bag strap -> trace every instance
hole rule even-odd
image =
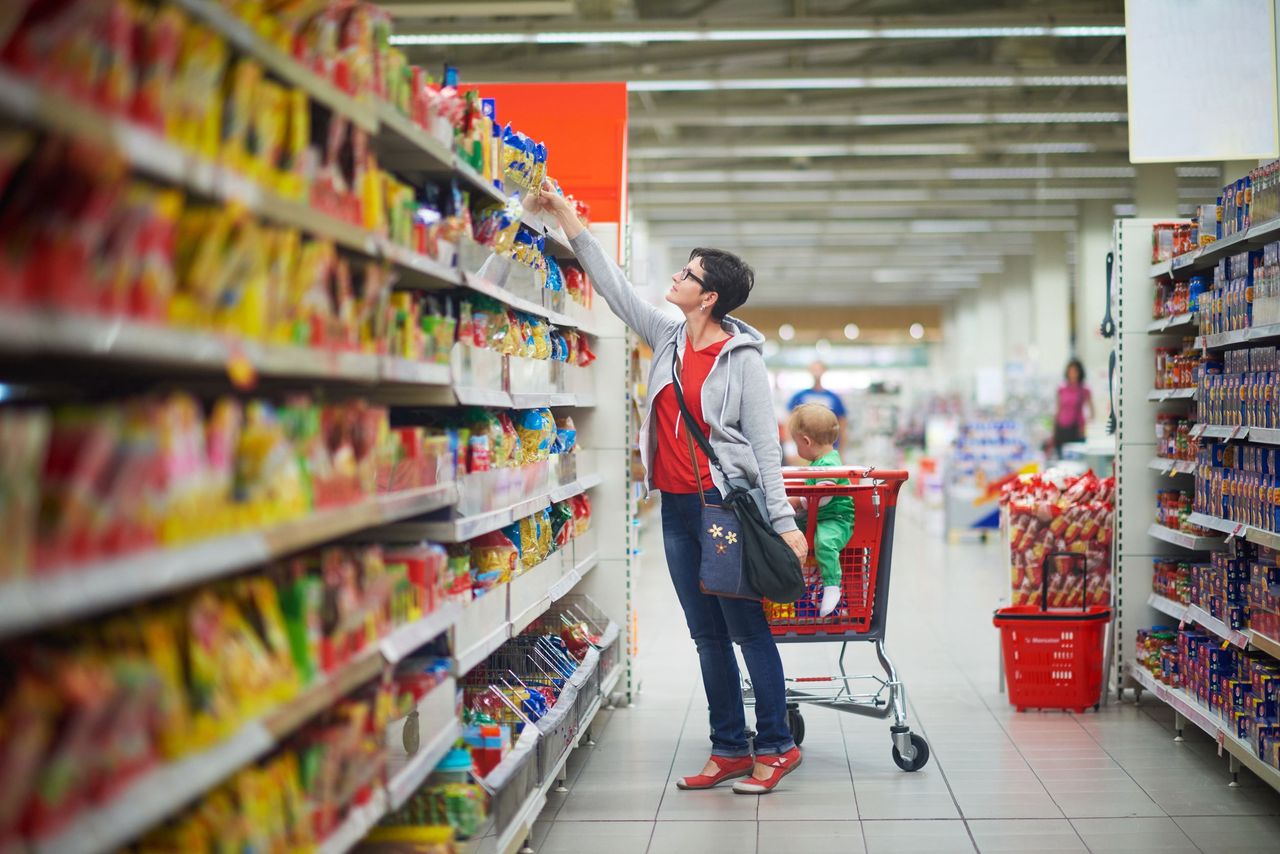
[[[692,415],[685,400],[677,368],[679,364],[678,353],[673,351],[672,368],[672,379],[679,407],[689,435],[707,457],[710,464],[716,468],[727,483],[728,478],[708,440]],[[698,469],[695,459],[694,471],[696,476]]]

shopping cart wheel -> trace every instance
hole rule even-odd
[[[793,739],[797,746],[802,744],[805,736],[805,725],[803,717],[798,708],[789,708],[787,719],[790,732]]]
[[[903,758],[897,746],[893,746],[892,753],[895,764],[901,769],[908,772],[913,772],[919,770],[925,766],[930,756],[928,744],[924,738],[918,734],[912,733],[910,737],[912,746],[915,750],[915,756],[909,761]]]

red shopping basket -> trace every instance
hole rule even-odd
[[[1003,655],[1010,702],[1021,712],[1028,708],[1067,709],[1082,712],[1099,703],[1104,677],[1104,635],[1112,612],[1108,606],[1087,606],[1087,595],[1082,595],[1082,610],[1049,610],[1046,606],[1050,561],[1062,558],[1078,562],[1087,582],[1085,555],[1071,552],[1054,552],[1045,556],[1042,568],[1042,597],[1039,605],[1013,606],[997,609],[992,623],[1001,630]]]

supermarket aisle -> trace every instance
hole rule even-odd
[[[728,791],[680,792],[673,780],[700,767],[707,754],[705,713],[694,655],[662,562],[660,534],[648,536],[639,594],[643,688],[633,708],[614,712],[597,724],[597,747],[578,751],[570,762],[569,794],[553,796],[534,833],[537,854],[705,854],[791,851],[885,854],[889,852],[1201,852],[1273,850],[1280,833],[1280,796],[1243,771],[1240,789],[1227,788],[1226,764],[1206,735],[1188,730],[1186,744],[1172,744],[1172,712],[1156,700],[1108,706],[1080,718],[1057,713],[1016,715],[996,689],[997,637],[989,615],[1005,588],[998,545],[948,545],[920,534],[923,525],[906,510],[895,549],[889,645],[909,689],[913,727],[928,736],[934,756],[923,771],[906,775],[892,764],[887,724],[821,709],[806,709],[805,765],[771,795],[755,799]],[[829,673],[838,645],[784,646],[784,659],[791,675]],[[869,672],[873,661],[870,648],[855,648],[856,672]]]

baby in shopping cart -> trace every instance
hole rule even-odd
[[[819,500],[813,549],[823,584],[819,614],[825,618],[834,612],[840,601],[842,573],[839,556],[852,535],[855,513],[852,499],[847,496],[826,496]],[[813,467],[839,467],[844,464],[833,446],[840,432],[837,416],[827,407],[817,404],[804,404],[794,409],[789,422],[789,431],[796,445],[798,454]],[[850,481],[840,478],[817,478],[806,480],[807,485],[830,483],[848,485]],[[790,499],[797,512],[807,510],[807,499],[798,497]]]

